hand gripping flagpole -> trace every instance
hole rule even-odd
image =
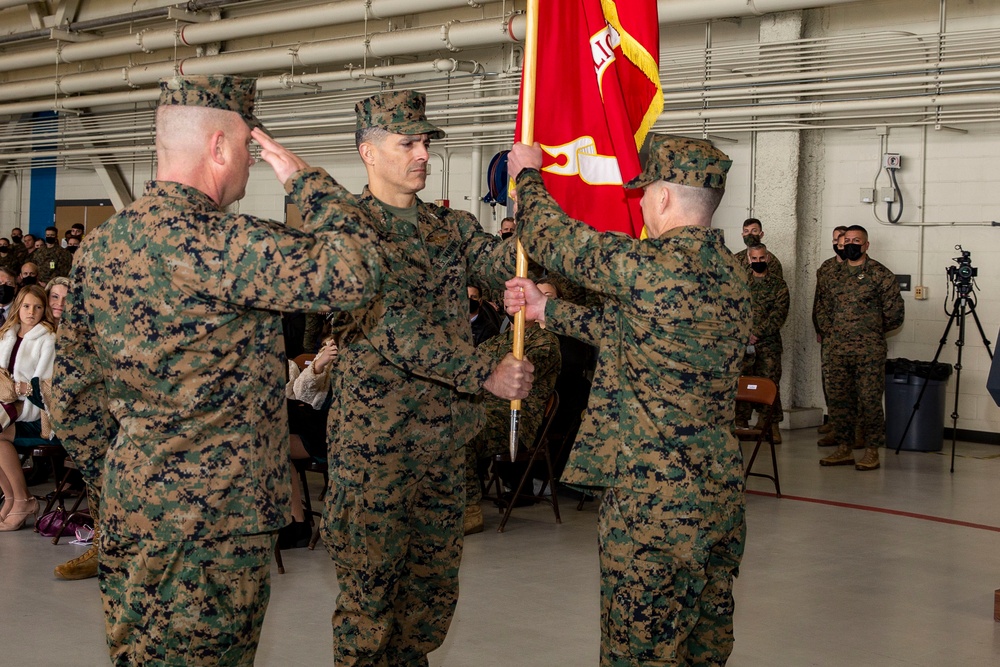
[[[520,110],[521,133],[518,141],[529,146],[533,144],[533,121],[534,117],[538,24],[538,0],[528,0],[526,10],[526,26],[522,86],[522,104]],[[519,360],[524,358],[525,310],[523,306],[515,315],[514,320],[513,356]],[[512,400],[511,406],[510,451],[511,461],[515,460],[518,446],[518,435],[521,400]],[[527,255],[519,239],[516,244],[517,248],[516,261],[516,277],[527,278]],[[520,217],[520,210],[516,210],[515,215]]]

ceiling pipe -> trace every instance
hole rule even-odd
[[[69,43],[42,49],[0,56],[0,72],[63,63],[78,63],[111,56],[153,52],[179,45],[194,46],[229,40],[365,21],[368,3],[363,0],[352,0],[202,23],[184,24],[177,28],[148,29],[137,33],[76,43]],[[368,18],[380,19],[414,14],[414,0],[371,0]],[[421,0],[420,12],[461,8],[469,6],[469,0]],[[150,10],[150,17],[167,16],[167,7],[160,10]],[[70,30],[78,29],[71,25]]]
[[[257,78],[258,91],[289,89],[297,85],[308,85],[339,81],[356,80],[368,77],[388,77],[427,73],[453,73],[460,72],[475,74],[482,72],[482,67],[476,62],[444,58],[426,62],[363,68],[353,68],[340,71],[298,75],[284,74]],[[110,93],[62,98],[55,105],[50,99],[0,105],[0,116],[12,116],[49,110],[77,110],[113,106],[152,103],[159,98],[159,87]]]
[[[455,51],[471,47],[480,47],[523,40],[525,19],[523,15],[515,15],[506,19],[489,19],[466,22],[453,21],[445,25],[374,33],[367,36],[344,38],[307,43],[296,47],[277,47],[252,51],[230,53],[115,69],[67,75],[60,77],[0,84],[0,101],[66,95],[111,88],[138,87],[157,83],[160,79],[172,76],[177,72],[183,75],[212,74],[231,74],[278,69],[289,69],[371,58],[381,58],[446,49]]]
[[[761,16],[769,13],[819,8],[862,1],[860,0],[658,0],[659,24],[697,22],[715,19],[734,18],[749,16]]]

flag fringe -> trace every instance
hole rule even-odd
[[[652,56],[639,41],[634,38],[622,25],[618,13],[616,0],[601,0],[602,9],[606,19],[615,29],[619,33],[623,55],[644,73],[656,87],[656,92],[641,122],[634,135],[637,150],[641,149],[647,135],[663,110],[663,94],[658,72],[657,59]]]

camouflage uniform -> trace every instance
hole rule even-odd
[[[866,448],[877,448],[885,445],[885,424],[882,402],[884,390],[884,370],[887,351],[886,333],[902,325],[904,317],[904,305],[895,275],[880,263],[867,256],[862,265],[853,268],[846,261],[831,271],[825,285],[821,305],[816,311],[819,332],[823,336],[827,367],[825,382],[829,411],[837,444],[850,447],[854,443],[856,426],[863,430]]]
[[[819,313],[833,308],[835,304],[831,303],[828,291],[829,282],[834,279],[842,263],[836,255],[825,260],[817,270],[812,315],[812,319],[815,332],[820,336],[821,352],[821,375],[823,382],[824,399],[827,400],[825,379],[827,372],[827,343],[826,338],[819,326]],[[829,312],[826,316],[827,321],[832,320]]]
[[[768,249],[768,273],[783,279],[783,269],[779,260]],[[751,272],[748,256],[748,248],[744,249],[734,254],[737,260],[746,269],[748,278]]]
[[[642,240],[600,233],[568,218],[548,196],[539,173],[529,169],[518,176],[522,242],[528,253],[577,283],[605,294],[604,308],[588,309],[550,298],[545,309],[545,325],[559,333],[568,333],[601,347],[587,412],[562,479],[571,484],[606,487],[599,515],[602,617],[601,665],[723,664],[732,648],[732,582],[742,556],[745,533],[742,454],[731,428],[740,365],[750,331],[751,307],[744,271],[725,246],[721,230],[692,226],[671,229],[658,239]],[[683,184],[722,187],[729,160],[707,142],[653,135],[645,173],[628,184],[635,188],[662,177]]]
[[[329,488],[326,498],[323,527],[324,541],[335,564],[340,589],[333,618],[334,656],[337,665],[427,665],[426,654],[438,647],[446,636],[458,597],[458,576],[463,536],[465,444],[481,429],[485,414],[472,400],[495,369],[494,361],[474,349],[468,315],[467,284],[498,288],[514,271],[514,243],[486,233],[470,213],[416,201],[415,208],[393,212],[366,188],[361,198],[383,264],[384,276],[369,307],[355,313],[341,343],[329,422]],[[442,135],[424,119],[424,95],[399,90],[358,102],[358,129],[389,124],[391,133]],[[413,214],[416,224],[401,216]]]
[[[781,360],[783,348],[780,330],[787,318],[789,307],[789,292],[785,282],[779,275],[771,274],[770,262],[765,276],[758,277],[751,274],[749,279],[753,316],[753,326],[751,332],[759,338],[754,345],[755,353],[745,355],[741,374],[769,378],[779,385],[782,372]],[[745,403],[737,403],[737,421],[747,421],[752,413],[752,406]],[[780,422],[784,419],[779,392],[774,404],[774,422]]]
[[[89,233],[77,255],[66,310],[58,331],[53,413],[63,444],[90,483],[102,477],[100,571],[110,650],[115,664],[251,665],[269,593],[269,566],[274,532],[290,522],[290,481],[283,377],[285,372],[280,311],[321,310],[365,304],[378,278],[378,261],[352,197],[320,169],[304,169],[284,185],[303,214],[304,232],[245,215],[228,214],[198,189],[170,181],[150,181],[144,196]],[[182,85],[216,91],[222,102],[233,99],[253,100],[254,82],[226,77],[190,77]],[[174,93],[163,83],[160,101]]]
[[[73,263],[73,254],[56,244],[52,247],[44,246],[32,254],[31,261],[38,266],[38,281],[43,284],[55,277],[68,277]]]
[[[559,340],[555,334],[537,326],[530,326],[525,329],[524,356],[534,364],[534,380],[529,396],[523,400],[520,414],[519,441],[524,448],[531,445],[541,425],[546,402],[554,389],[561,367],[561,360]],[[479,394],[485,411],[485,426],[466,446],[466,505],[478,504],[482,498],[480,481],[477,471],[479,460],[509,451],[510,415],[510,403],[484,391]],[[479,353],[487,355],[497,363],[512,349],[513,331],[509,328],[506,333],[485,341],[478,349]]]
[[[0,267],[1,267],[9,271],[15,278],[19,275],[21,266],[20,254],[13,249],[16,244],[12,244],[10,250],[5,254],[0,255]]]

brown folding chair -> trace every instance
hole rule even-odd
[[[781,497],[779,477],[772,428],[774,405],[777,394],[777,388],[774,382],[768,378],[749,376],[740,376],[736,400],[752,404],[762,416],[758,423],[758,428],[735,428],[735,435],[741,440],[755,440],[754,449],[745,467],[745,477],[755,476],[770,479],[774,484],[777,497]],[[766,441],[770,448],[773,474],[752,472],[761,444]]]
[[[506,523],[519,498],[551,503],[557,524],[561,524],[554,471],[547,435],[558,409],[559,401],[558,393],[553,391],[546,403],[542,423],[532,445],[527,449],[520,447],[512,462],[508,452],[496,455],[492,463],[484,497],[491,497],[505,504],[504,514],[496,532],[503,532]],[[503,500],[503,486],[500,475],[502,468],[518,462],[526,462],[527,465],[516,488],[508,500]],[[533,484],[533,470],[540,457],[544,457],[546,465],[546,477],[542,487],[537,494],[524,492],[526,484]],[[495,486],[495,495],[490,496],[489,491]],[[549,496],[544,495],[547,488],[551,492]]]

